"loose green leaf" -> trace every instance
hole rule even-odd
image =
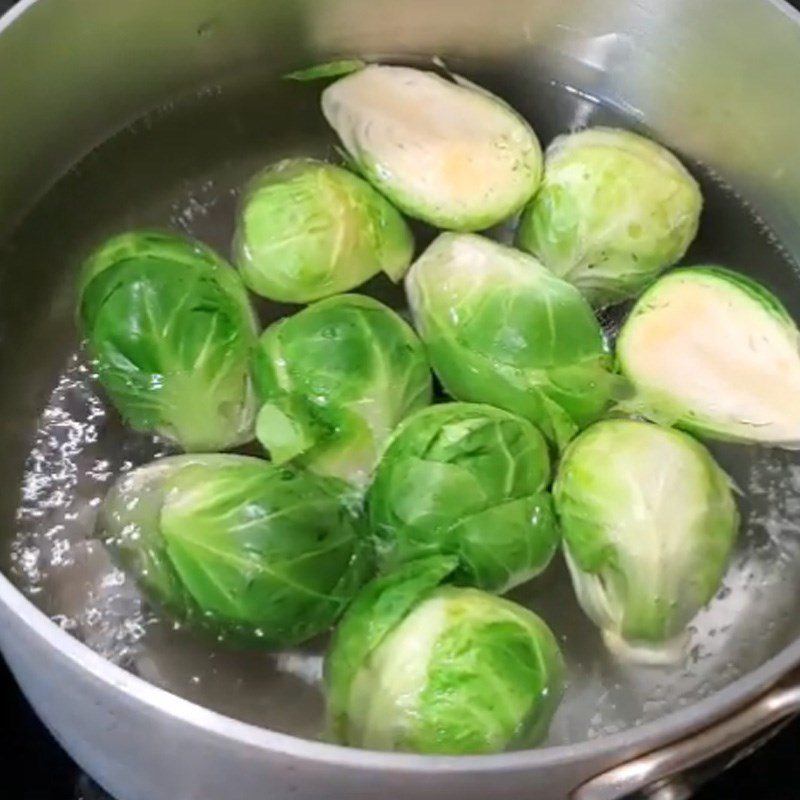
[[[338,78],[358,71],[366,67],[368,63],[360,59],[342,59],[316,65],[292,72],[285,75],[284,79],[302,82],[309,82],[323,79]]]

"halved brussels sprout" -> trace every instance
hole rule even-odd
[[[385,450],[368,496],[370,526],[376,540],[380,566],[388,572],[399,564],[432,554],[456,555],[460,564],[454,576],[455,582],[501,593],[536,576],[549,564],[559,540],[549,493],[550,464],[546,441],[529,421],[498,408],[464,403],[435,405],[411,415],[396,431]]]
[[[368,481],[388,435],[405,416],[431,402],[432,379],[422,344],[411,329],[396,313],[375,299],[358,295],[343,295],[318,302],[292,316],[279,320],[262,334],[253,375],[262,405],[257,421],[257,436],[277,464],[293,459],[317,473],[339,477],[360,486]]]
[[[434,557],[411,563],[371,583],[359,594],[337,629],[326,662],[327,705],[331,733],[340,743],[378,750],[392,750],[431,754],[481,754],[534,745],[544,738],[563,691],[564,663],[554,636],[542,620],[526,608],[475,589],[435,588],[457,564],[455,559]]]
[[[447,392],[456,399],[485,403],[512,411],[532,421],[547,437],[562,446],[581,429],[601,416],[609,404],[613,382],[609,370],[611,361],[600,326],[587,302],[576,288],[554,276],[533,257],[474,234],[444,234],[438,237],[407,274],[406,288],[413,314],[433,367]]]
[[[252,440],[255,405],[249,369],[257,338],[257,323],[245,291],[235,271],[207,247],[197,242],[166,233],[136,232],[113,237],[89,258],[82,273],[78,314],[98,376],[114,405],[132,428],[164,435],[188,451],[226,449]]]
[[[585,612],[601,629],[608,647],[628,659],[655,662],[672,660],[679,655],[688,622],[717,592],[737,536],[739,519],[729,479],[702,445],[684,433],[643,422],[619,419],[600,422],[582,433],[568,448],[559,467],[553,494],[562,529],[567,560],[578,599]]]
[[[249,456],[219,455],[169,457],[139,468],[120,478],[106,497],[99,517],[98,532],[122,566],[132,575],[149,597],[192,626],[238,643],[268,648],[295,645],[329,629],[370,573],[371,557],[360,519],[352,508],[348,488],[341,482],[282,467]]]
[[[304,303],[353,289],[383,270],[395,282],[402,278],[413,257],[414,242],[410,229],[398,211],[364,180],[343,168],[311,159],[287,159],[269,167],[256,176],[247,189],[240,209],[234,243],[235,257],[245,283],[256,294],[281,302]]]
[[[644,137],[622,130],[595,128],[557,137],[547,150],[543,185],[522,216],[517,244],[540,259],[552,272],[577,286],[594,306],[603,307],[637,295],[660,274],[682,257],[697,233],[703,198],[695,179],[669,151]]]
[[[406,67],[371,65],[330,85],[322,95],[322,111],[363,175],[407,214],[441,228],[460,230],[485,229],[517,213],[535,193],[541,179],[542,155],[539,143],[529,124],[501,99],[463,80],[450,81],[434,73]]]
[[[633,399],[624,406],[629,410],[665,424],[674,424],[705,437],[749,443],[760,443],[794,449],[800,448],[800,337],[796,325],[778,299],[765,288],[742,275],[721,268],[709,267],[675,271],[660,279],[637,303],[618,336],[617,351],[619,366],[636,391]]]

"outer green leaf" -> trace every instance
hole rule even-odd
[[[106,500],[101,518],[102,535],[151,597],[191,624],[228,638],[264,647],[279,647],[297,644],[329,629],[368,575],[372,561],[358,518],[350,511],[347,488],[339,482],[272,465],[252,457],[218,456],[168,458],[137,470],[122,479]]]
[[[116,407],[133,429],[156,432],[175,441],[187,450],[209,450],[229,448],[249,440],[253,433],[254,402],[249,367],[256,341],[256,321],[241,282],[230,267],[205,246],[173,235],[146,232],[126,234],[112,239],[92,255],[83,269],[79,316],[99,378]]]
[[[411,415],[395,432],[384,453],[368,496],[370,526],[376,539],[381,567],[386,572],[407,561],[434,554],[451,554],[460,558],[456,581],[501,593],[535,576],[547,566],[557,546],[558,537],[549,495],[545,491],[549,481],[549,458],[544,438],[530,422],[498,408],[464,403],[436,405]]]
[[[434,556],[401,567],[389,575],[374,579],[358,595],[337,628],[325,664],[329,726],[332,735],[339,740],[347,740],[350,694],[353,680],[361,666],[382,642],[421,599],[435,589],[458,566],[455,558]]]
[[[634,388],[634,395],[624,408],[665,424],[674,424],[705,437],[751,443],[760,443],[794,449],[800,447],[800,338],[797,327],[778,299],[766,288],[744,276],[715,266],[675,271],[662,278],[639,300],[619,334],[616,354],[622,372]]]
[[[428,666],[429,681],[419,698],[419,720],[411,735],[409,745],[416,751],[449,754],[497,752],[511,746],[532,746],[544,738],[563,691],[564,664],[555,638],[540,618],[517,604],[496,598],[490,600],[475,590],[440,589],[432,599],[442,598],[447,606],[448,627],[437,642]]]
[[[532,257],[476,235],[441,234],[410,270],[405,285],[418,330],[426,346],[433,367],[448,393],[456,399],[485,403],[507,409],[534,422],[548,438],[562,446],[579,430],[600,417],[609,405],[613,384],[609,370],[611,361],[599,325],[589,305],[575,287],[555,277]]]
[[[304,303],[353,289],[383,270],[394,282],[401,279],[412,260],[414,244],[412,234],[399,212],[365,181],[343,168],[311,159],[287,159],[270,166],[256,176],[247,189],[239,214],[234,245],[237,262],[246,285],[257,294],[277,301]]]
[[[328,86],[322,96],[322,111],[365,178],[407,214],[441,228],[460,230],[486,229],[518,212],[536,191],[542,175],[542,151],[533,130],[508,104],[483,89],[417,69],[373,64]]]
[[[565,452],[554,487],[554,498],[562,527],[568,563],[580,604],[603,632],[609,645],[636,659],[667,660],[675,656],[673,644],[683,642],[682,634],[689,621],[717,591],[737,534],[739,519],[728,478],[704,447],[684,433],[626,419],[597,423],[578,437]]]
[[[318,473],[337,476],[362,487],[368,480],[389,434],[405,416],[431,402],[431,376],[421,343],[408,325],[390,309],[372,298],[356,295],[345,295],[324,300],[271,326],[261,338],[254,372],[259,396],[264,405],[259,417],[258,438],[277,462],[297,457],[298,462]]]
[[[469,754],[498,752],[509,746],[529,746],[543,739],[563,690],[564,665],[555,639],[545,624],[528,609],[472,589],[441,588],[418,598],[412,609],[406,611],[377,646],[347,664],[347,673],[355,672],[341,697],[347,706],[337,733],[342,742],[371,749],[398,750],[435,754]],[[335,658],[341,640],[337,637],[332,654]]]
[[[462,565],[457,577],[457,582],[501,593],[530,580],[542,572],[550,563],[560,539],[550,494],[544,490],[530,495],[492,506],[474,515],[464,517],[450,529],[449,536],[457,545]]]
[[[165,541],[161,533],[160,516],[164,501],[165,481],[170,474],[189,465],[200,464],[216,467],[249,460],[239,456],[217,454],[176,456],[163,458],[121,476],[108,492],[100,509],[97,525],[97,533],[111,549],[122,566],[137,582],[145,593],[182,618],[195,611],[194,602],[177,576],[167,554]]]
[[[548,148],[542,187],[522,215],[518,236],[519,246],[536,256],[557,275],[576,285],[595,306],[605,306],[637,295],[664,270],[682,257],[697,233],[703,200],[697,182],[670,152],[650,140],[627,131],[602,128],[594,128],[558,137]]]

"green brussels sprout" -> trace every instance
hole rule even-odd
[[[431,754],[483,754],[536,744],[544,738],[563,691],[564,664],[556,639],[542,620],[526,608],[475,589],[437,587],[457,565],[457,560],[434,556],[407,565],[368,584],[357,597],[337,628],[325,664],[327,707],[331,736],[341,743],[376,750],[392,750]]]
[[[680,162],[668,150],[643,137],[627,131],[597,128],[558,137],[547,149],[544,178],[539,192],[523,213],[518,233],[518,245],[538,258],[557,275],[577,286],[594,306],[603,307],[638,295],[665,269],[681,259],[697,233],[703,200],[698,184]]]
[[[656,662],[674,660],[685,640],[685,626],[718,590],[737,536],[739,520],[730,481],[705,448],[685,433],[637,421],[620,419],[601,422],[589,428],[571,443],[561,461],[553,491],[556,509],[561,523],[567,561],[579,603],[589,617],[599,626],[610,649],[632,660]]]
[[[432,379],[422,345],[411,328],[396,313],[375,299],[358,295],[343,295],[323,300],[270,326],[261,337],[253,373],[262,407],[257,419],[257,437],[277,464],[293,460],[319,474],[335,476],[362,487],[368,481],[388,435],[405,416],[431,402]]]
[[[547,444],[537,429],[527,420],[495,407],[462,403],[449,403],[422,409],[403,422],[392,437],[382,457],[368,496],[370,526],[377,545],[379,564],[385,572],[395,568],[398,564],[432,554],[456,555],[460,561],[454,581],[501,593],[536,576],[548,565],[557,546],[558,536],[549,492],[550,466]]]
[[[239,213],[234,243],[235,257],[245,284],[258,295],[282,302],[305,303],[353,289],[383,270],[395,282],[402,278],[413,258],[414,242],[410,229],[398,211],[363,179],[340,167],[311,159],[287,159],[270,166],[255,177],[247,189]]]
[[[99,518],[98,533],[123,567],[134,577],[146,595],[192,627],[238,643],[268,648],[296,645],[330,628],[369,574],[372,554],[345,484],[246,456],[216,454],[165,458],[139,468],[121,477],[105,498]]]
[[[98,377],[116,408],[133,429],[160,434],[190,451],[226,449],[252,440],[255,402],[249,368],[257,340],[257,323],[244,289],[235,271],[206,246],[177,236],[153,232],[136,232],[113,237],[86,261],[81,279],[78,315]]]
[[[762,286],[740,274],[716,267],[676,270],[662,278],[642,296],[622,328],[617,342],[617,357],[621,371],[634,388],[634,397],[622,407],[663,424],[676,425],[703,437],[800,449],[800,336],[796,325],[778,299]]]
[[[479,236],[464,234],[441,234],[413,266],[406,279],[407,294],[417,326],[434,369],[447,392],[456,399],[490,404],[529,418],[550,440],[562,447],[575,433],[601,416],[609,404],[612,388],[611,359],[600,327],[588,303],[575,287],[557,278],[532,257]]]
[[[541,180],[542,154],[536,135],[524,119],[500,99],[462,79],[448,80],[432,72],[397,66],[370,65],[328,86],[321,97],[324,115],[341,140],[350,157],[366,179],[408,215],[438,227],[456,230],[478,230],[487,228],[517,213],[531,199]]]

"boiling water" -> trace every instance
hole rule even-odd
[[[92,536],[97,507],[118,474],[171,451],[165,442],[126,431],[101,394],[81,356],[72,320],[75,269],[86,251],[111,233],[144,226],[169,227],[197,237],[226,254],[229,250],[237,199],[247,178],[266,163],[287,155],[331,156],[334,142],[318,111],[319,86],[286,84],[251,76],[157,111],[99,147],[58,182],[1,250],[7,281],[17,280],[11,293],[0,287],[4,338],[16,328],[20,348],[5,355],[8,380],[16,379],[15,405],[2,416],[27,456],[15,474],[22,475],[18,496],[3,499],[15,521],[6,567],[21,589],[61,626],[119,665],[181,696],[240,719],[309,738],[322,733],[321,658],[324,640],[281,654],[229,652],[174,625],[150,609]],[[548,620],[562,642],[569,666],[569,688],[551,729],[550,744],[587,740],[653,719],[711,693],[765,661],[798,635],[793,588],[800,572],[800,460],[785,452],[726,446],[713,449],[742,490],[743,531],[735,557],[718,596],[694,621],[685,660],[671,667],[632,668],[606,656],[598,633],[577,608],[564,566],[558,558],[545,575],[513,594]],[[707,199],[703,227],[686,263],[719,262],[755,275],[775,288],[800,319],[798,277],[785,255],[745,203],[704,169],[694,165]],[[563,87],[521,80],[489,70],[472,76],[504,96],[533,122],[545,144],[559,132],[587,125],[638,126],[604,105]],[[403,291],[378,278],[366,290],[402,310]],[[259,309],[264,324],[286,312],[286,307],[260,302]],[[620,314],[611,314],[606,321],[612,336]],[[418,228],[420,246],[433,232]]]

